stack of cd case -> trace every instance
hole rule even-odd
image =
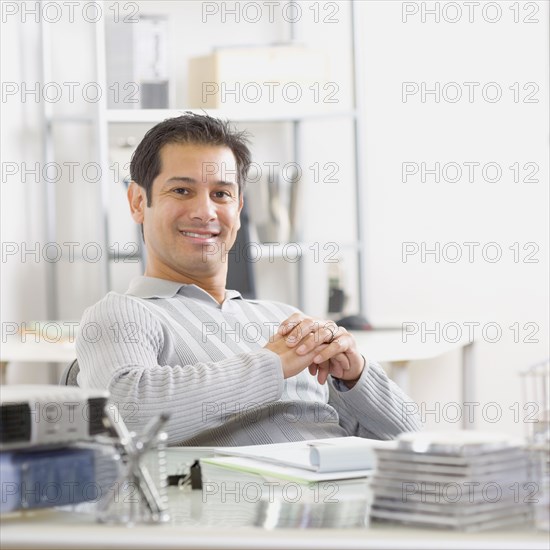
[[[530,504],[536,502],[539,485],[532,473],[528,453],[519,443],[515,443],[505,436],[476,432],[454,432],[445,434],[425,433],[403,434],[394,449],[377,449],[378,468],[371,485],[375,495],[370,518],[428,527],[438,527],[469,531],[477,531],[497,528],[528,521],[531,514]]]

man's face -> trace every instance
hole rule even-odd
[[[180,144],[174,143],[163,146],[160,152],[161,170],[153,182],[151,207],[146,206],[145,191],[134,183],[129,193],[134,220],[143,225],[147,254],[147,275],[174,280],[200,280],[205,277],[226,275],[227,267],[226,254],[235,242],[237,232],[240,226],[240,214],[243,199],[239,196],[236,161],[232,152],[228,147],[191,144]]]

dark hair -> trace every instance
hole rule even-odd
[[[247,145],[248,141],[248,134],[244,131],[236,131],[231,125],[229,121],[225,121],[209,116],[186,111],[183,115],[165,120],[156,125],[147,132],[132,155],[130,166],[130,175],[132,180],[145,189],[147,198],[147,205],[151,207],[153,182],[160,172],[161,168],[160,150],[164,145],[172,143],[194,144],[229,147],[235,158],[237,166],[237,179],[239,194],[242,193],[251,161],[251,154]]]

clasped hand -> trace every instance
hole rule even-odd
[[[280,356],[285,378],[291,377],[308,368],[311,375],[316,376],[320,384],[324,384],[330,375],[343,380],[351,388],[361,375],[365,362],[362,356],[358,353],[355,340],[344,328],[338,326],[332,321],[321,320],[315,319],[296,313],[284,321],[280,326],[277,332],[265,347]]]

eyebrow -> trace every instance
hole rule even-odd
[[[200,183],[196,179],[186,176],[175,176],[168,179],[164,184],[169,184],[179,182],[190,184],[195,184]],[[222,180],[218,180],[213,183],[216,185],[234,186],[238,186],[237,182],[233,182]]]

